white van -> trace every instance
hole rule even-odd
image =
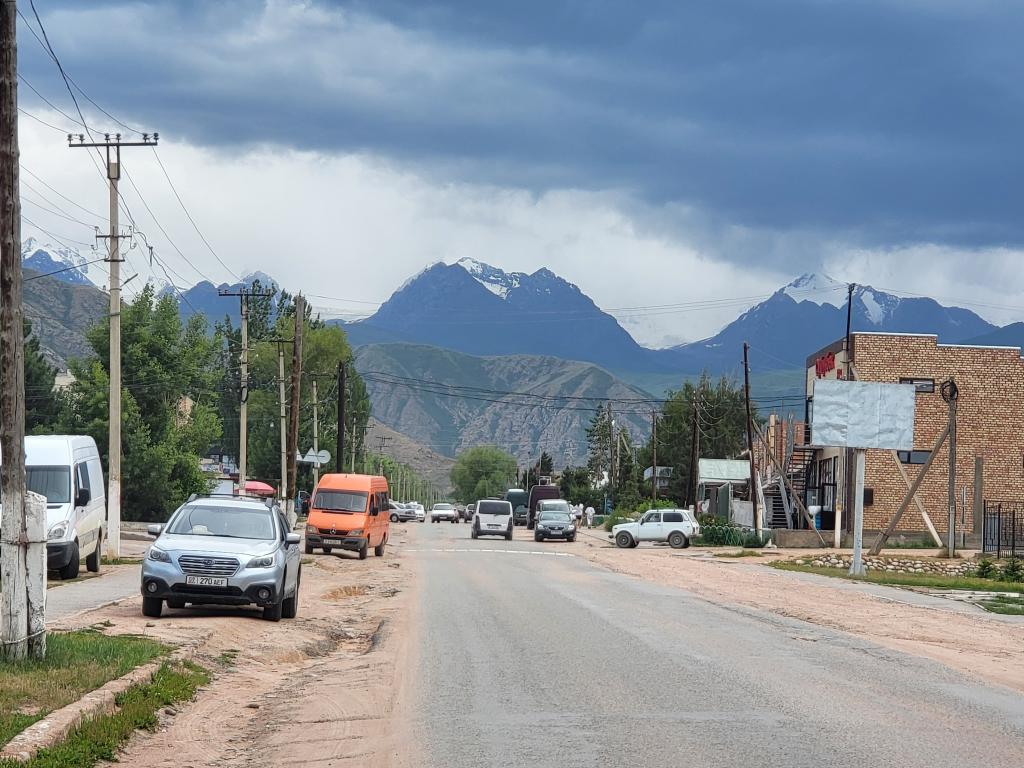
[[[63,435],[27,436],[25,440],[27,481],[28,489],[47,498],[47,568],[58,572],[61,579],[77,578],[81,559],[85,558],[89,572],[99,572],[106,526],[105,484],[97,446],[91,437]]]
[[[471,538],[475,539],[482,535],[495,535],[502,536],[507,540],[511,540],[513,535],[513,510],[510,502],[503,500],[486,499],[476,502],[472,520]]]

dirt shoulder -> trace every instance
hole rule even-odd
[[[389,766],[393,754],[402,748],[403,729],[390,719],[404,697],[411,630],[409,624],[413,560],[400,555],[406,534],[402,526],[392,526],[393,543],[383,558],[371,557],[364,561],[343,555],[304,557],[298,618],[277,623],[265,622],[256,610],[205,608],[166,611],[158,621],[141,616],[141,599],[136,597],[67,619],[67,627],[100,624],[110,633],[138,633],[172,644],[197,643],[196,660],[213,671],[213,679],[192,704],[162,713],[160,727],[153,733],[137,733],[119,759],[121,764],[154,767],[333,765]]]
[[[616,549],[594,538],[582,537],[577,554],[616,572],[683,589],[712,602],[753,608],[862,636],[887,647],[936,660],[961,671],[1024,692],[1024,625],[1013,625],[979,612],[947,611],[898,601],[902,590],[891,589],[893,599],[845,588],[845,582],[834,586],[794,574],[735,559],[707,557],[692,550],[681,552],[660,548]]]

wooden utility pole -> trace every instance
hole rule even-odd
[[[697,494],[697,470],[699,455],[700,424],[699,419],[700,397],[699,389],[694,391],[691,447],[690,470],[687,486],[686,504],[692,504],[695,514],[697,510],[696,498]]]
[[[46,561],[45,499],[27,491],[24,449],[25,413],[23,313],[19,179],[19,156],[17,86],[16,4],[14,0],[0,2],[0,194],[2,201],[0,228],[0,449],[4,458],[0,470],[0,498],[4,509],[0,521],[0,661],[18,661],[28,658],[43,659],[46,651],[45,617]]]
[[[301,391],[302,347],[305,310],[305,299],[300,293],[294,299],[295,320],[292,350],[293,354],[291,369],[291,395],[287,441],[288,445],[287,462],[288,493],[286,503],[286,509],[291,520],[295,511],[295,499],[297,495],[297,455],[300,449],[298,444]]]
[[[346,379],[346,364],[339,360],[337,371],[337,426],[336,465],[339,473],[344,471],[345,415]],[[353,435],[352,470],[354,473],[355,449],[355,440]]]
[[[251,294],[247,287],[243,287],[237,292],[222,290],[218,291],[220,296],[240,296],[240,326],[241,338],[240,361],[240,412],[238,461],[239,475],[238,479],[239,493],[244,494],[247,477],[247,403],[249,391],[248,365],[249,359],[248,326],[248,299]]]
[[[744,356],[744,372],[747,445],[750,463],[749,484],[749,494],[752,505],[754,527],[759,534],[762,528],[759,513],[757,479],[753,446],[753,425],[750,400],[749,365],[749,344],[744,342],[743,348]]]
[[[142,141],[122,141],[121,134],[105,134],[102,141],[85,140],[85,134],[68,135],[69,147],[91,150],[103,148],[105,154],[109,192],[109,233],[96,238],[108,240],[109,288],[109,403],[108,426],[108,471],[106,555],[115,559],[120,557],[121,489],[121,422],[122,418],[121,353],[121,295],[120,266],[124,259],[120,256],[119,241],[132,235],[122,235],[119,230],[119,198],[118,184],[121,173],[121,147],[157,146],[158,134],[143,134]]]
[[[313,444],[312,449],[315,457],[319,453],[318,428],[318,388],[316,375],[312,376],[312,438]],[[319,464],[315,460],[312,465],[313,479],[313,484],[314,488],[318,485],[319,479]]]
[[[652,437],[651,441],[652,447],[652,499],[657,502],[657,494],[658,490],[657,486],[658,476],[657,443],[657,411],[653,409],[651,413],[652,431]]]
[[[948,405],[948,432],[949,436],[948,455],[948,519],[947,542],[947,557],[953,558],[955,554],[956,502],[956,455],[958,388],[954,379],[951,378],[941,385],[941,395]]]
[[[853,521],[854,502],[854,481],[855,466],[853,449],[847,447],[843,449],[843,487],[842,512],[835,510],[834,545],[837,549],[841,546],[842,513],[846,514],[847,520],[847,530],[852,530],[851,525]],[[852,303],[856,284],[849,282],[848,287],[845,345],[845,377],[847,381],[852,381],[852,339],[851,335],[852,321]]]

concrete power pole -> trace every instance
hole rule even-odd
[[[345,415],[346,375],[346,364],[339,360],[337,372],[337,431],[336,460],[337,471],[341,474],[344,470]],[[355,448],[355,440],[353,434],[352,439],[353,446],[352,455],[352,472],[354,472]]]
[[[313,444],[312,449],[315,456],[319,451],[318,432],[318,386],[315,374],[312,378],[312,438]],[[314,489],[319,481],[319,464],[314,462],[312,466],[313,478]]]
[[[291,393],[287,443],[287,465],[288,493],[286,503],[286,510],[289,520],[294,520],[295,512],[295,499],[297,495],[297,462],[301,393],[302,345],[305,309],[305,299],[300,293],[295,299],[295,321],[292,364],[291,369]]]
[[[109,286],[109,406],[108,429],[108,477],[106,551],[107,557],[120,558],[121,490],[121,421],[122,417],[121,398],[121,293],[119,240],[131,236],[119,233],[119,196],[118,187],[121,165],[120,156],[122,147],[135,146],[157,146],[158,134],[154,135],[143,134],[143,141],[122,141],[121,134],[104,134],[104,141],[85,141],[85,135],[78,133],[77,142],[72,134],[68,134],[69,148],[104,149],[109,187],[109,235],[96,237],[108,240]]]
[[[4,513],[0,517],[0,636],[0,661],[18,661],[28,658],[43,659],[46,652],[45,616],[46,562],[45,498],[27,491],[24,449],[25,411],[21,244],[19,181],[19,154],[17,88],[16,2],[6,0],[0,4],[0,196],[0,349],[0,445],[3,455],[0,485]]]
[[[657,457],[657,412],[653,409],[651,413],[652,427],[652,436],[651,440],[652,448],[652,498],[656,503],[657,499],[658,464]]]
[[[279,497],[283,500],[287,498],[287,492],[286,488],[288,463],[287,458],[287,425],[285,399],[285,373],[283,340],[278,340],[278,367],[280,439],[280,472]]]
[[[219,291],[219,296],[240,296],[240,326],[241,338],[240,361],[240,408],[238,465],[239,469],[238,477],[239,492],[244,494],[247,477],[247,423],[248,377],[249,348],[248,339],[248,303],[249,291],[244,286],[239,292],[232,292],[224,290]]]

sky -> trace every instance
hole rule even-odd
[[[159,149],[125,148],[121,191],[140,235],[128,258],[136,289],[151,275],[183,287],[205,278],[218,283],[260,269],[288,288],[327,297],[314,302],[326,316],[364,315],[427,264],[469,256],[513,272],[550,268],[606,307],[649,307],[705,299],[737,299],[686,312],[636,311],[620,320],[642,343],[657,345],[708,337],[751,304],[806,271],[966,306],[997,324],[1024,319],[1022,174],[1024,5],[1014,0],[651,0],[520,0],[515,2],[404,0],[34,0],[51,45],[73,83],[85,121],[94,132],[158,131]],[[94,226],[106,227],[106,183],[88,151],[67,149],[66,133],[84,131],[58,69],[32,33],[42,35],[27,0],[19,30],[21,137],[25,233],[89,249]],[[152,267],[144,243],[155,246]]]

